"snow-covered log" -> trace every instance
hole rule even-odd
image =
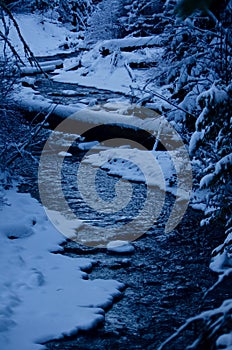
[[[46,65],[48,66],[38,67],[34,67],[28,66],[30,67],[24,67],[20,68],[20,72],[21,76],[33,75],[38,74],[46,73],[54,71],[56,68],[56,66],[54,65]]]
[[[62,68],[63,66],[63,61],[61,60],[55,60],[51,61],[40,62],[39,65],[40,66],[25,66],[27,67],[21,66],[20,68],[20,72],[21,76],[24,76],[38,74],[51,72],[55,70],[57,68]]]
[[[136,49],[147,47],[153,47],[155,46],[160,47],[161,45],[161,40],[160,36],[150,36],[146,37],[131,37],[127,38],[119,39],[106,40],[99,44],[99,51],[112,53],[114,51],[118,49],[122,51],[132,51]]]

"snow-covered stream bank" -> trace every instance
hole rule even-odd
[[[70,335],[82,330],[91,328],[104,321],[104,309],[110,306],[114,298],[119,296],[123,285],[115,281],[96,279],[92,281],[87,280],[88,276],[84,271],[91,269],[92,260],[83,258],[74,259],[57,254],[53,254],[52,251],[63,252],[59,245],[64,241],[64,237],[57,231],[48,220],[41,205],[28,194],[20,194],[13,190],[4,192],[6,204],[0,212],[0,229],[1,233],[0,240],[0,268],[1,272],[0,287],[0,342],[2,350],[13,350],[18,349],[29,350],[43,348],[40,343],[65,335]]]

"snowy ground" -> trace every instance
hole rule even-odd
[[[140,69],[132,70],[130,66],[131,63],[136,64],[144,63],[145,64],[151,64],[159,61],[162,50],[159,46],[159,37],[130,38],[116,39],[102,41],[95,44],[91,50],[85,53],[80,57],[66,60],[65,63],[64,68],[56,71],[58,75],[54,77],[55,81],[70,83],[76,83],[81,85],[95,87],[101,89],[107,89],[112,91],[121,92],[133,95],[142,94],[140,90],[141,86],[145,85],[147,77],[148,71],[147,69]],[[75,70],[70,71],[71,67],[76,66],[80,61],[82,66]],[[152,47],[143,48],[148,45]],[[131,52],[126,51],[131,50]]]
[[[60,23],[54,18],[46,16],[34,14],[18,14],[14,16],[18,23],[19,27],[24,38],[29,46],[31,50],[36,56],[53,55],[57,53],[64,52],[63,46],[68,40],[78,43],[76,36],[69,31],[64,25]],[[24,53],[22,45],[19,39],[16,30],[11,23],[9,38],[14,45],[18,53],[23,56]]]
[[[42,349],[44,346],[37,344],[66,335],[70,335],[81,329],[87,330],[104,320],[104,308],[111,304],[115,296],[119,295],[122,284],[111,280],[84,280],[87,274],[81,270],[91,267],[91,260],[83,258],[74,259],[50,252],[60,250],[59,244],[64,241],[64,237],[59,234],[47,219],[41,205],[28,194],[20,194],[13,190],[5,192],[5,199],[7,203],[0,211],[0,336],[1,350],[10,350],[21,349],[25,350]]]

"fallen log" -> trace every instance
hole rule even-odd
[[[46,73],[51,72],[58,68],[62,68],[63,66],[63,61],[61,60],[51,60],[53,61],[49,61],[39,62],[39,67],[37,66],[25,66],[21,65],[20,68],[20,72],[21,76],[25,76],[30,75],[40,74],[44,72]]]
[[[74,133],[84,136],[86,141],[103,141],[109,139],[123,138],[129,141],[134,141],[146,148],[151,150],[156,140],[155,136],[160,126],[159,118],[151,118],[145,114],[140,117],[141,112],[136,115],[136,109],[127,115],[123,115],[110,110],[110,106],[98,106],[91,108],[87,108],[87,106],[81,103],[70,106],[52,103],[52,101],[37,94],[30,88],[23,87],[21,93],[15,95],[19,109],[23,112],[26,119],[33,120],[36,116],[36,122],[41,122],[45,116],[49,113],[49,117],[47,121],[52,129],[56,128],[60,123],[63,132]],[[157,149],[162,150],[165,148],[159,142]],[[61,123],[68,118],[68,123]]]
[[[54,65],[49,65],[45,66],[41,66],[42,70],[38,67],[30,67],[32,66],[25,67],[21,67],[20,70],[20,75],[23,76],[33,75],[37,74],[41,74],[45,72],[46,73],[54,71],[56,68],[56,66]]]

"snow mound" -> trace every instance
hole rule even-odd
[[[62,151],[58,153],[58,156],[63,157],[72,157],[72,154],[68,152]]]
[[[134,251],[134,246],[127,241],[117,240],[116,241],[112,241],[107,244],[107,250],[110,252],[119,253],[117,254],[122,254],[133,253]]]
[[[112,280],[86,280],[86,274],[83,270],[91,267],[92,263],[91,259],[79,258],[75,259],[59,254],[52,254],[51,251],[63,250],[59,245],[64,241],[64,237],[59,234],[47,219],[41,205],[28,194],[17,193],[14,189],[4,193],[7,204],[3,206],[0,212],[0,336],[1,350],[13,350],[17,349],[32,350],[45,348],[40,343],[67,335],[71,335],[81,330],[88,330],[104,320],[104,308],[109,306],[113,301],[114,297],[119,295],[122,284]]]
[[[78,147],[79,149],[84,151],[85,150],[89,150],[94,147],[98,145],[100,143],[97,141],[94,141],[90,142],[83,142],[78,145]]]
[[[135,149],[117,148],[113,149],[105,150],[92,154],[86,156],[82,162],[91,164],[95,167],[100,167],[103,169],[107,170],[108,174],[119,176],[126,180],[145,183],[150,186],[158,187],[162,191],[167,191],[176,195],[176,188],[175,184],[176,180],[176,167],[182,167],[183,158],[178,157],[178,152],[174,151],[170,152],[162,151],[147,151]],[[180,183],[179,194],[181,198],[185,198],[187,195],[184,188],[182,190]],[[175,168],[173,162],[173,158],[175,159]]]

